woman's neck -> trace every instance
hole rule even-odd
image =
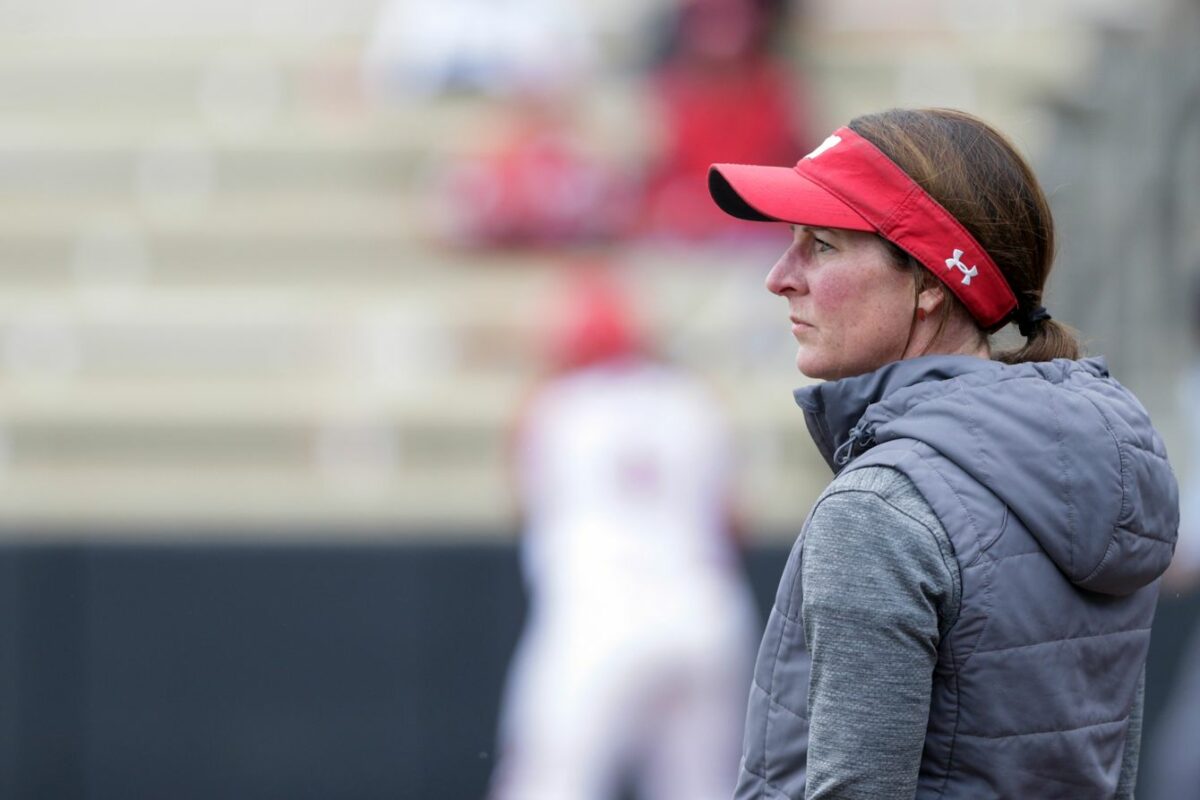
[[[987,359],[991,357],[991,350],[988,338],[971,320],[950,318],[944,325],[939,327],[936,323],[925,325],[912,336],[902,358],[904,359],[928,355],[962,355],[973,356]],[[928,323],[934,322],[931,318]]]

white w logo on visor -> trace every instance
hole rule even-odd
[[[835,135],[831,135],[825,139],[823,143],[806,156],[806,158],[813,159],[835,146],[841,143],[841,137]]]

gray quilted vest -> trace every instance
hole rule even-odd
[[[882,465],[900,470],[913,482],[939,518],[952,543],[963,581],[960,615],[940,643],[917,797],[966,799],[1111,798],[1115,791],[1131,709],[1146,656],[1160,575],[1171,560],[1178,522],[1178,491],[1162,443],[1139,402],[1109,376],[1102,359],[1009,365],[965,356],[935,356],[893,363],[876,372],[796,391],[815,441],[835,472]],[[789,597],[771,613],[751,695],[739,798],[802,798],[807,737],[807,663],[775,663],[781,637],[803,636],[799,618],[785,610],[799,608],[799,598]],[[797,577],[784,574],[779,597]]]

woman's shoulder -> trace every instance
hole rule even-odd
[[[947,533],[925,498],[905,473],[891,467],[872,465],[843,472],[832,482],[815,505],[804,536],[804,585],[838,598],[863,579],[875,586],[923,586],[937,597],[943,629],[956,617],[962,580]],[[904,589],[888,594],[887,603],[906,593]]]
[[[902,471],[891,466],[873,465],[842,471],[828,486],[817,501],[817,509],[829,498],[846,493],[855,493],[868,495],[925,525],[940,529],[941,525],[929,504],[911,479]]]
[[[953,564],[953,548],[945,528],[928,502],[911,479],[900,470],[886,466],[873,465],[844,471],[827,487],[813,508],[805,538],[824,550],[823,539],[837,549],[875,552],[881,557],[909,558],[917,551],[933,557],[947,566]]]

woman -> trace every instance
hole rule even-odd
[[[812,509],[785,569],[756,663],[737,798],[1132,798],[1139,744],[1144,666],[1160,576],[1171,559],[1178,519],[1178,491],[1160,439],[1139,402],[1109,376],[1103,359],[1078,360],[1078,343],[1041,304],[1054,250],[1051,213],[1031,170],[1001,134],[967,114],[946,110],[897,110],[856,118],[793,168],[714,165],[709,189],[722,210],[745,219],[791,223],[794,241],[770,273],[766,287],[788,301],[800,372],[827,381],[795,392],[810,432],[837,476]],[[993,353],[988,337],[1015,322],[1025,343],[1014,351]]]

